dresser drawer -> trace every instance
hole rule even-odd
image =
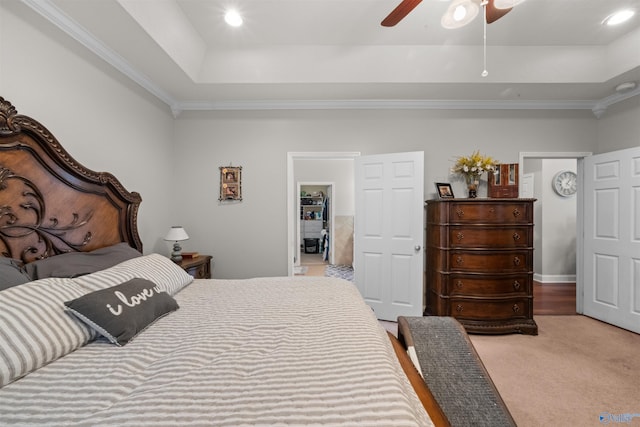
[[[523,274],[504,276],[496,276],[474,275],[453,274],[447,278],[447,285],[448,295],[453,296],[487,296],[514,295],[525,296],[529,295],[532,284],[532,276],[529,274]]]
[[[197,279],[207,279],[211,278],[211,274],[209,272],[209,268],[207,265],[203,264],[196,267],[193,267],[189,269],[188,273]]]
[[[211,261],[212,257],[208,255],[202,255],[195,258],[189,259],[184,259],[180,262],[180,266],[190,275],[197,279],[211,279]]]
[[[531,223],[533,217],[532,204],[527,202],[520,202],[516,201],[503,203],[496,203],[477,201],[467,202],[453,203],[449,205],[449,218],[451,223],[479,223],[490,224]]]
[[[192,276],[197,279],[204,279],[211,278],[210,272],[209,270],[209,266],[205,264],[202,264],[197,266],[191,267],[186,270],[188,274]]]
[[[484,227],[478,226],[474,227],[470,226],[451,226],[449,229],[449,242],[451,247],[472,248],[481,248],[485,247],[504,248],[529,247],[533,247],[533,235],[531,227],[525,226],[501,227]]]
[[[531,310],[531,300],[524,298],[496,299],[481,299],[451,298],[450,303],[450,311],[449,315],[457,318],[471,320],[504,320],[522,318],[530,318],[532,315]]]
[[[449,253],[448,263],[451,272],[483,272],[487,273],[528,272],[531,270],[533,264],[532,259],[532,249],[520,250],[516,250],[507,251],[492,251],[488,250],[466,251],[453,251]]]

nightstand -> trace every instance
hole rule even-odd
[[[178,263],[186,272],[192,276],[197,279],[211,279],[211,262],[212,256],[206,255],[201,255],[195,258],[185,259]]]

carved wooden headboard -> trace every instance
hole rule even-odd
[[[92,171],[76,162],[45,127],[32,118],[19,114],[11,103],[0,97],[0,252],[2,256],[21,259],[24,263],[72,251],[89,251],[122,242],[142,251],[142,244],[137,229],[137,213],[142,198],[135,192],[128,192],[116,178],[109,173]]]

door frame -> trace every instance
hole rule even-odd
[[[584,303],[583,299],[584,287],[584,265],[583,261],[584,251],[584,240],[583,236],[584,224],[583,211],[584,213],[584,191],[582,183],[584,182],[584,158],[594,154],[591,152],[519,152],[519,170],[524,174],[524,159],[576,159],[577,165],[576,220],[576,313],[582,314]],[[523,185],[521,181],[518,185]]]
[[[295,229],[295,222],[299,217],[298,194],[296,191],[297,186],[294,180],[295,174],[295,160],[336,160],[353,159],[360,156],[360,152],[287,152],[287,247],[287,267],[288,275],[293,277],[296,253],[297,235]],[[334,239],[330,239],[330,251],[332,251]]]

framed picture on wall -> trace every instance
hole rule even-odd
[[[219,168],[220,170],[220,192],[219,201],[233,201],[242,200],[242,192],[241,181],[242,167],[224,166]]]
[[[437,191],[439,198],[454,198],[454,194],[450,183],[435,183],[437,190]]]

